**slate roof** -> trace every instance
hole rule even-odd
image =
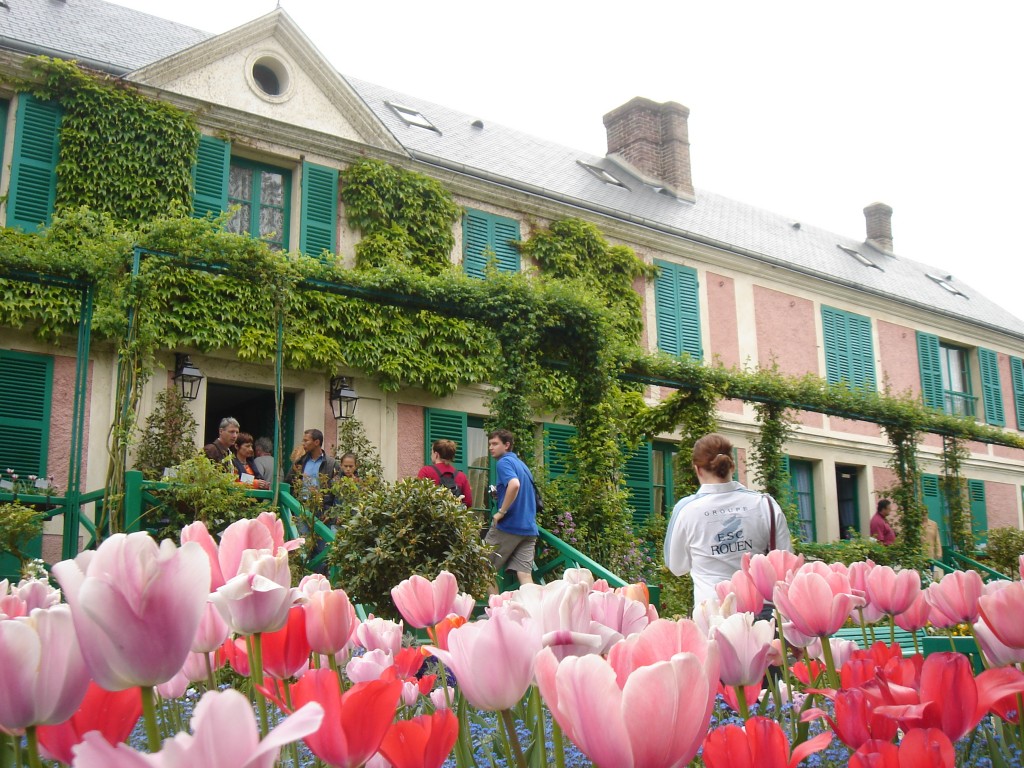
[[[795,228],[794,219],[697,188],[694,202],[674,198],[648,185],[613,160],[569,148],[482,119],[483,127],[473,126],[476,117],[354,78],[346,78],[402,145],[418,159],[535,192],[646,226],[744,253],[751,257],[924,308],[960,317],[989,327],[1024,337],[1024,322],[956,278],[951,284],[963,295],[955,295],[928,276],[945,277],[937,269],[899,255],[887,254],[863,242],[802,223]],[[436,127],[436,131],[409,124],[387,105],[391,103],[416,110]],[[602,181],[582,164],[600,167],[615,176],[625,187]],[[858,252],[879,267],[867,266],[843,248]]]
[[[212,34],[142,12],[98,0],[5,0],[0,7],[0,48],[77,60],[92,67],[118,74],[129,72],[210,38]]]
[[[952,283],[963,296],[951,293],[929,277],[939,271],[905,257],[881,253],[865,243],[802,223],[798,229],[788,217],[698,189],[695,202],[676,199],[647,184],[614,161],[546,141],[484,119],[480,128],[473,125],[477,117],[353,78],[345,78],[412,157],[686,238],[706,242],[781,266],[1024,337],[1024,322],[957,279]],[[72,58],[121,75],[208,39],[211,34],[145,13],[97,0],[5,0],[0,6],[0,48]],[[438,131],[410,125],[388,106],[389,101],[419,111]],[[605,169],[625,185],[621,187],[601,180],[580,163]],[[837,245],[860,253],[882,269],[865,266]]]

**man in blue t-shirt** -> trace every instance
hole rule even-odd
[[[507,430],[499,429],[488,434],[488,449],[491,457],[496,460],[497,474],[497,496],[498,510],[493,517],[491,526],[485,538],[485,543],[495,548],[491,555],[491,561],[497,571],[514,570],[521,585],[531,583],[536,539],[538,534],[536,519],[536,489],[529,469],[512,450],[515,437]]]

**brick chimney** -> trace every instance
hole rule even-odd
[[[603,120],[607,134],[608,155],[617,155],[644,174],[664,184],[679,195],[694,198],[694,189],[692,183],[688,134],[688,108],[675,102],[658,103],[642,97],[638,97],[604,115]]]
[[[866,221],[867,242],[879,249],[888,253],[893,253],[893,241],[891,221],[893,210],[890,206],[880,202],[875,202],[865,208],[864,213]]]

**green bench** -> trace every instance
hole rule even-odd
[[[915,654],[915,635],[917,639],[917,647],[924,656],[937,652],[951,652],[955,646],[956,652],[962,653],[970,659],[975,675],[984,670],[982,656],[973,637],[964,636],[952,638],[952,646],[948,635],[928,635],[921,630],[912,632],[896,627],[895,632],[895,642],[899,644],[906,657]],[[865,648],[864,635],[860,627],[843,627],[834,634],[835,638],[856,642],[861,648]],[[874,626],[875,640],[890,644],[890,627],[883,625]],[[871,633],[869,628],[867,633],[869,644],[871,641]]]

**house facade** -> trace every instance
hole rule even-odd
[[[227,228],[267,240],[273,247],[314,255],[330,252],[351,266],[360,233],[347,226],[339,193],[339,172],[362,159],[374,158],[433,177],[464,207],[450,260],[471,276],[483,278],[489,259],[505,272],[533,267],[511,244],[565,217],[592,222],[612,244],[626,245],[660,272],[650,283],[639,282],[646,348],[737,368],[776,367],[781,373],[913,394],[929,406],[1011,431],[1024,431],[1024,322],[961,282],[903,254],[891,228],[892,209],[878,202],[866,207],[864,237],[844,236],[697,188],[691,177],[686,107],[637,98],[604,115],[609,153],[596,157],[336,72],[281,9],[217,36],[97,0],[21,0],[5,10],[0,42],[0,225],[32,232],[47,223],[53,210],[61,132],[61,107],[15,90],[30,55],[70,59],[133,83],[144,94],[195,114],[201,135],[192,198],[196,215],[238,208]],[[891,448],[878,425],[803,411],[786,452],[803,533],[808,540],[833,541],[850,529],[866,533],[875,502],[895,479],[886,466]],[[75,367],[73,343],[56,346],[0,320],[0,465],[67,483]],[[386,392],[367,371],[343,368],[359,395],[357,416],[380,451],[388,480],[414,475],[429,458],[431,440],[449,436],[461,446],[457,462],[469,475],[481,503],[489,480],[484,422],[489,385],[473,385],[442,399],[412,387]],[[197,446],[214,438],[219,419],[230,414],[257,436],[273,433],[274,368],[241,360],[230,350],[201,354],[191,349],[166,349],[142,396],[142,419],[171,378],[177,352],[186,352],[205,377],[191,408],[200,425]],[[998,526],[1024,526],[1024,450],[971,442],[965,467],[976,533]],[[97,343],[90,354],[87,378],[84,488],[94,489],[105,483],[107,433],[115,411],[116,354],[112,346]],[[284,370],[284,444],[297,445],[305,428],[323,429],[332,447],[335,423],[327,396],[329,376],[320,371]],[[638,519],[672,508],[672,460],[678,435],[664,434],[630,457],[626,477]],[[720,404],[720,428],[736,442],[740,480],[752,481],[745,455],[757,428],[751,405],[726,400]],[[931,515],[941,518],[941,439],[928,434],[922,447],[923,491]],[[557,471],[554,449],[572,435],[571,427],[537,416],[550,471]],[[669,392],[649,386],[644,397],[655,403]]]

